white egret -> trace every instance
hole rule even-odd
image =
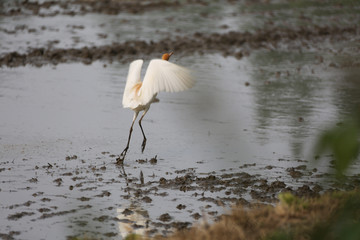
[[[151,104],[160,100],[155,97],[160,91],[171,92],[179,92],[190,88],[193,86],[194,82],[189,70],[181,66],[175,64],[168,61],[173,52],[163,54],[162,59],[155,59],[151,60],[146,71],[143,81],[141,83],[141,70],[143,63],[141,59],[133,61],[130,65],[122,101],[123,107],[132,109],[134,112],[133,120],[130,129],[127,144],[125,148],[118,159],[117,158],[118,163],[122,163],[129,148],[134,123],[140,111],[144,111],[139,121],[139,125],[141,129],[143,137],[141,149],[143,153],[146,145],[146,137],[141,122],[145,115],[149,109]]]

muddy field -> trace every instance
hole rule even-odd
[[[7,213],[6,220],[10,226],[26,220],[42,225],[48,220],[63,218],[68,219],[64,224],[67,229],[67,238],[78,236],[95,236],[100,239],[110,237],[121,238],[132,232],[151,235],[158,234],[165,235],[177,229],[183,229],[192,226],[193,222],[204,218],[208,221],[216,220],[222,212],[217,209],[240,204],[244,206],[254,207],[255,203],[264,204],[274,204],[278,202],[277,195],[282,192],[290,192],[299,197],[315,197],[322,193],[341,189],[352,190],[360,186],[359,176],[352,177],[345,183],[333,183],[325,189],[316,181],[304,181],[304,176],[310,176],[314,179],[323,179],[327,177],[322,174],[317,174],[317,169],[307,169],[306,165],[301,164],[294,168],[287,168],[285,174],[291,176],[292,181],[301,181],[300,187],[293,187],[281,180],[270,180],[260,175],[252,175],[248,173],[252,168],[256,168],[256,164],[247,164],[240,166],[236,169],[223,169],[218,172],[199,173],[193,168],[166,172],[164,178],[157,175],[146,175],[142,173],[143,166],[149,165],[155,169],[162,161],[155,158],[147,160],[140,159],[128,164],[120,166],[115,163],[116,155],[108,152],[102,152],[96,163],[81,159],[77,155],[67,156],[61,163],[51,162],[41,166],[36,165],[32,168],[27,169],[32,177],[22,182],[22,188],[6,188],[1,190],[11,196],[21,191],[26,191],[29,198],[20,200],[16,199],[17,204],[8,204],[3,211]],[[1,168],[2,176],[16,175],[18,165],[29,165],[27,158],[18,163],[14,162],[1,162]],[[150,214],[145,206],[164,200],[172,202],[170,210],[160,208],[155,211],[158,216],[155,220],[150,218]],[[0,235],[4,239],[23,238],[29,236],[26,232],[11,230]],[[188,198],[198,202],[201,210],[195,211],[192,201],[188,206]],[[70,201],[72,207],[59,206],[59,202]],[[2,185],[18,184],[14,181],[7,181],[2,178]],[[183,215],[183,221],[176,220],[176,215]],[[265,166],[264,172],[273,169],[273,166]],[[51,232],[39,235],[49,237]],[[119,174],[115,178],[113,173],[109,176],[109,172]],[[57,228],[56,220],[52,227]],[[124,206],[124,201],[129,204]],[[132,169],[131,173],[126,170]],[[56,238],[65,237],[61,235]]]
[[[39,67],[45,64],[57,64],[67,62],[80,61],[86,64],[90,64],[94,61],[102,60],[107,62],[118,61],[125,63],[131,59],[140,57],[144,55],[149,56],[156,56],[156,53],[162,52],[166,49],[176,49],[177,54],[189,55],[190,54],[219,53],[225,56],[232,56],[239,59],[250,54],[250,51],[254,49],[276,47],[279,45],[289,45],[293,47],[291,43],[294,41],[300,41],[300,45],[295,46],[300,49],[307,46],[305,42],[310,40],[323,41],[343,41],[358,33],[360,29],[356,26],[339,28],[340,27],[322,27],[318,26],[306,27],[302,27],[299,29],[289,29],[270,26],[255,33],[243,32],[237,32],[205,34],[197,32],[190,36],[178,37],[175,39],[166,38],[157,42],[136,41],[127,41],[123,43],[114,43],[110,45],[89,47],[85,47],[78,49],[62,49],[30,48],[28,53],[21,54],[17,52],[13,52],[5,54],[0,58],[0,66],[3,65],[10,67],[22,66],[28,64],[34,65]],[[334,64],[330,66],[337,67],[360,67],[360,62],[346,62],[338,66]],[[246,50],[238,50],[244,45]],[[85,28],[81,24],[78,28]]]
[[[333,155],[324,155],[322,161],[314,162],[313,147],[319,134],[329,126],[340,124],[344,117],[360,106],[360,85],[357,77],[360,71],[360,5],[350,0],[340,4],[336,1],[244,1],[221,4],[216,1],[157,1],[143,2],[74,0],[76,1],[1,1],[0,16],[0,164],[0,239],[70,239],[77,236],[101,239],[121,239],[131,232],[166,235],[177,229],[188,228],[199,221],[215,221],[235,203],[250,207],[255,204],[276,204],[279,193],[287,191],[299,197],[312,197],[333,190],[351,190],[359,187],[358,162],[353,166],[346,183],[333,180]],[[192,69],[197,77],[197,85],[189,91],[178,95],[162,94],[160,103],[153,107],[144,120],[148,143],[144,155],[140,150],[141,137],[139,129],[135,130],[129,153],[123,166],[115,163],[125,145],[132,115],[131,111],[121,108],[121,99],[129,62],[138,58],[150,60],[169,50],[175,51],[172,61]]]

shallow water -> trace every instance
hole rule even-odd
[[[63,239],[67,236],[86,234],[100,238],[120,238],[125,218],[145,226],[144,219],[150,219],[150,226],[155,225],[162,214],[169,213],[173,221],[194,222],[194,213],[217,212],[215,216],[224,212],[231,204],[222,205],[199,200],[201,195],[217,199],[229,196],[225,191],[185,191],[156,185],[161,178],[172,179],[189,174],[204,176],[235,173],[245,164],[254,164],[240,170],[271,181],[280,180],[292,187],[300,187],[306,182],[317,182],[320,174],[328,171],[328,162],[313,165],[313,147],[319,133],[352,112],[360,103],[359,69],[345,69],[330,67],[328,63],[344,61],[348,49],[340,42],[300,51],[296,49],[257,50],[240,60],[211,53],[188,56],[174,54],[171,61],[193,69],[197,84],[189,91],[173,94],[159,93],[160,103],[154,104],[142,122],[148,139],[145,153],[141,153],[142,134],[136,125],[123,169],[113,163],[125,146],[133,114],[131,110],[122,108],[121,103],[129,63],[109,62],[96,62],[90,65],[71,63],[34,67],[0,68],[0,172],[1,180],[0,233],[19,232],[15,237],[21,239]],[[12,35],[1,32],[1,53],[15,50],[26,51],[27,46],[35,47],[46,46],[49,40],[64,36],[56,46],[65,48],[97,45],[141,37],[145,39],[161,39],[164,35],[153,36],[155,24],[161,21],[156,11],[139,15],[123,14],[111,16],[93,14],[71,17],[59,15],[48,18],[32,16],[5,17],[0,20],[0,27],[10,29],[22,23],[39,30],[45,24],[46,30],[34,34],[22,32]],[[218,9],[209,5],[206,10],[213,16],[213,21],[199,19],[194,25],[184,22],[163,28],[165,35],[171,35],[173,27],[181,29],[178,34],[200,30],[204,31],[227,24],[229,28],[220,28],[220,32],[235,28],[246,29],[250,26],[245,18],[253,16],[248,12],[242,22],[233,16],[231,7]],[[308,168],[317,168],[317,173],[296,180],[286,173],[286,168],[309,164]],[[249,201],[253,200],[247,191],[241,194],[230,193],[230,197],[242,197]],[[157,164],[141,163],[135,160],[150,159],[157,156]],[[110,33],[106,39],[95,37],[103,30]],[[344,48],[341,54],[327,53],[327,47],[337,51]],[[123,214],[125,209],[136,211],[128,217]],[[177,14],[187,12],[188,8],[175,10]],[[160,233],[167,233],[167,227],[159,227]],[[179,204],[187,205],[184,210],[176,209]],[[150,196],[151,202],[144,201],[143,196]],[[26,212],[17,219],[13,214]],[[324,61],[318,62],[318,55],[324,56]],[[144,177],[144,184],[141,184],[141,171]],[[149,193],[138,193],[136,188]],[[359,170],[356,163],[352,171]],[[75,29],[69,25],[83,26]],[[215,17],[222,15],[221,22]],[[195,12],[204,10],[196,7]],[[124,23],[118,28],[118,22]],[[111,219],[117,217],[122,221]]]
[[[136,15],[127,13],[123,13],[115,16],[111,15],[91,13],[92,14],[70,16],[62,15],[58,15],[51,17],[45,17],[30,15],[21,15],[8,18],[0,18],[1,29],[6,31],[0,31],[0,37],[2,41],[0,45],[0,53],[13,51],[26,52],[29,47],[73,48],[96,46],[135,39],[148,41],[150,38],[153,42],[167,37],[173,38],[194,33],[200,30],[204,32],[226,32],[230,30],[244,30],[248,29],[249,16],[245,15],[232,15],[232,8],[218,4],[206,7],[197,5],[191,5],[169,11],[158,10],[154,10],[147,14],[140,14]],[[200,17],[202,13],[208,17]]]

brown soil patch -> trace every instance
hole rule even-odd
[[[6,53],[0,57],[0,66],[16,67],[28,64],[39,66],[50,63],[55,64],[66,62],[80,61],[86,64],[90,64],[94,61],[100,60],[109,61],[126,61],[143,56],[158,57],[160,53],[170,50],[174,50],[178,54],[192,55],[195,53],[220,53],[226,56],[233,56],[239,59],[250,54],[249,49],[267,48],[270,46],[276,46],[280,44],[286,44],[300,40],[313,41],[317,43],[325,38],[329,38],[332,40],[344,40],[351,36],[358,35],[360,28],[359,26],[346,27],[318,26],[312,27],[302,27],[297,29],[276,27],[269,29],[263,29],[253,33],[247,32],[230,32],[222,34],[217,33],[207,34],[197,32],[190,36],[184,36],[173,39],[168,38],[155,42],[151,41],[149,42],[137,40],[129,41],[122,43],[115,43],[108,45],[89,47],[85,47],[78,49],[71,48],[67,49],[60,49],[33,48],[27,53],[23,54],[16,52]]]
[[[124,12],[134,14],[140,13],[157,9],[172,8],[180,6],[180,3],[176,1],[171,2],[162,0],[149,2],[139,1],[130,1],[108,0],[104,1],[82,0],[67,1],[63,2],[56,1],[36,2],[25,0],[14,3],[10,7],[3,3],[2,6],[6,10],[0,13],[0,15],[7,16],[26,14],[36,15],[44,17],[54,16],[60,14],[73,16],[76,15],[80,15],[89,13],[93,13],[115,15]],[[52,10],[51,8],[54,8],[58,10]]]

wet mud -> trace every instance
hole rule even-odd
[[[162,9],[172,9],[183,5],[178,1],[150,1],[146,2],[142,1],[121,1],[113,0],[99,1],[77,0],[62,2],[54,1],[36,2],[25,0],[10,4],[8,3],[3,3],[3,10],[0,14],[4,16],[11,16],[23,14],[36,15],[42,17],[48,17],[55,16],[59,14],[72,16],[93,13],[115,15],[122,13],[138,14],[147,11]],[[197,0],[192,2],[188,0],[187,3],[206,5],[206,2]]]
[[[132,230],[140,229],[146,234],[151,235],[158,234],[165,235],[177,230],[191,227],[194,221],[202,219],[218,219],[221,214],[217,209],[239,204],[246,207],[251,208],[257,204],[274,204],[278,202],[278,194],[282,192],[289,192],[300,197],[314,197],[326,192],[345,189],[350,190],[360,186],[356,176],[343,183],[334,182],[326,190],[318,184],[306,177],[317,173],[303,165],[286,169],[287,173],[293,178],[300,182],[297,187],[282,180],[272,180],[260,175],[246,173],[250,169],[260,168],[255,164],[244,164],[235,169],[223,169],[217,172],[199,173],[193,168],[188,168],[167,173],[167,177],[141,175],[136,176],[131,173],[127,173],[127,169],[140,169],[145,165],[156,165],[153,161],[138,159],[133,166],[116,164],[116,154],[105,153],[107,163],[93,164],[75,155],[65,157],[67,162],[69,158],[77,166],[75,169],[66,167],[66,162],[61,164],[51,163],[41,166],[32,166],[39,179],[47,178],[55,188],[63,188],[63,194],[49,196],[47,192],[33,191],[31,200],[27,200],[23,203],[11,205],[7,207],[11,213],[6,217],[9,221],[15,223],[22,219],[29,219],[34,222],[64,216],[70,216],[87,209],[96,209],[97,205],[93,205],[94,199],[103,198],[107,199],[117,193],[109,189],[117,189],[121,184],[123,193],[120,197],[126,200],[131,200],[133,206],[120,210],[120,215],[116,217],[112,214],[105,214],[86,220],[74,220],[74,224],[79,228],[86,226],[94,222],[110,224],[129,224]],[[194,211],[188,204],[186,200],[176,199],[175,208],[179,211],[185,213],[190,221],[178,221],[165,209],[156,219],[152,218],[147,210],[136,208],[140,204],[151,204],[155,198],[169,198],[168,191],[172,191],[174,196],[180,193],[193,199],[203,206],[203,212]],[[61,211],[56,205],[59,199],[69,199],[69,191],[85,195],[72,200],[80,203],[76,208]],[[11,162],[2,162],[5,174],[10,174],[14,169]],[[40,180],[35,181],[29,181],[28,192],[44,183]],[[108,178],[106,172],[115,170],[119,172],[118,178]],[[117,237],[117,232],[105,232],[102,237]],[[137,220],[130,220],[136,216],[140,216],[146,220],[142,223]],[[17,233],[0,233],[9,239]],[[106,207],[107,212],[120,207],[115,205]],[[279,167],[266,165],[265,169],[274,169]],[[326,179],[326,175],[320,175],[312,177]],[[105,185],[107,190],[99,190]],[[34,210],[21,211],[25,208]]]
[[[267,49],[276,47],[280,45],[294,46],[290,44],[297,44],[299,48],[305,43],[301,41],[308,41],[313,43],[321,41],[342,41],[359,34],[360,29],[358,25],[350,27],[322,26],[301,27],[296,29],[291,28],[275,27],[264,29],[260,29],[255,32],[230,32],[222,34],[218,33],[208,34],[197,32],[192,35],[180,37],[179,35],[176,39],[166,38],[156,42],[150,41],[150,42],[135,40],[122,43],[114,43],[110,45],[97,46],[89,47],[60,49],[62,48],[30,48],[27,53],[11,52],[0,55],[0,66],[16,67],[23,66],[28,64],[40,67],[45,64],[56,64],[68,62],[82,62],[86,65],[98,60],[110,62],[115,61],[126,62],[130,59],[145,56],[157,56],[159,52],[163,52],[172,50],[181,55],[212,53],[219,53],[225,56],[232,56],[239,59],[250,54],[251,50],[263,48]],[[360,62],[354,62],[350,64],[346,63],[341,67],[356,67],[360,66]]]

